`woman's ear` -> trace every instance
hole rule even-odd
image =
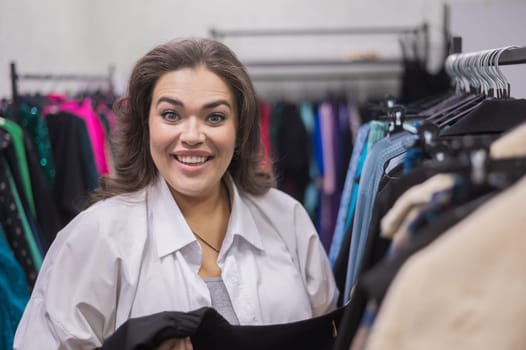
[[[239,151],[240,149],[238,145],[236,145],[234,149],[233,156],[232,160],[237,160],[239,157],[240,151]]]

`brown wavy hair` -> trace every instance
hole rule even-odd
[[[148,118],[154,88],[160,77],[166,73],[180,69],[203,66],[223,79],[232,91],[235,101],[239,122],[237,133],[236,149],[228,170],[236,184],[244,191],[257,195],[266,193],[275,183],[274,175],[267,170],[263,171],[260,166],[263,154],[263,150],[260,132],[260,119],[258,102],[252,83],[246,70],[235,55],[226,45],[212,39],[186,39],[178,41],[172,41],[155,47],[137,62],[131,73],[126,94],[114,103],[113,109],[116,114],[118,126],[114,142],[114,165],[117,173],[114,177],[106,176],[101,177],[100,186],[91,196],[89,204],[119,194],[135,192],[152,183],[158,175],[158,171],[151,157],[149,146],[149,137]]]

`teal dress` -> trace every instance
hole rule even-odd
[[[13,340],[15,332],[29,298],[29,288],[22,268],[14,256],[7,242],[1,224],[0,227],[0,349],[13,349]]]

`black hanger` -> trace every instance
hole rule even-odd
[[[453,116],[438,123],[441,128],[448,126],[448,128],[443,131],[442,135],[448,136],[469,134],[502,133],[522,123],[526,120],[526,99],[514,99],[508,98],[504,99],[494,98],[486,98],[481,102],[457,117]]]
[[[371,107],[371,111],[377,114],[375,118],[376,120],[388,122],[389,124],[387,135],[400,132],[406,130],[405,127],[404,122],[410,120],[416,120],[415,116],[410,116],[406,115],[406,110],[405,106],[396,103],[394,99],[389,95],[383,102],[378,105]]]

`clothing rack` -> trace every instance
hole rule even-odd
[[[525,64],[526,62],[526,47],[519,47],[517,48],[510,48],[503,52],[499,59],[499,65],[504,65]]]
[[[526,46],[523,47],[509,48],[502,53],[499,58],[498,65],[505,65],[526,64]],[[451,43],[450,48],[451,46],[450,54],[458,53],[462,53],[462,38],[457,36],[451,37]]]
[[[367,35],[390,34],[417,34],[421,31],[428,32],[428,26],[426,22],[423,25],[415,27],[365,27],[343,28],[312,28],[290,29],[251,29],[229,30],[221,30],[213,28],[208,31],[214,39],[221,40],[226,37],[255,36],[297,36],[328,35]]]
[[[21,80],[46,81],[72,81],[95,82],[107,82],[109,87],[110,91],[114,91],[113,78],[115,69],[115,65],[110,65],[106,75],[92,74],[32,74],[34,73],[26,74],[22,74],[17,71],[16,62],[10,62],[10,71],[12,95],[12,99],[15,104],[17,104],[19,99],[18,86],[18,81]]]
[[[288,72],[282,74],[265,72],[251,74],[252,79],[259,81],[292,81],[323,80],[376,79],[397,78],[400,73],[399,69],[394,69],[383,71],[378,71],[378,67],[387,68],[400,66],[402,59],[385,58],[387,59],[374,58],[370,59],[316,59],[294,60],[262,60],[244,61],[243,64],[249,68],[270,68],[275,67],[279,68],[298,67],[360,67],[371,66],[376,67],[369,71],[348,72],[342,73],[326,72],[292,73]],[[409,26],[336,28],[267,29],[254,29],[222,30],[215,28],[209,30],[210,36],[217,40],[223,40],[228,37],[272,37],[325,36],[360,35],[376,36],[381,35],[411,35],[417,38],[423,38],[424,61],[426,62],[429,49],[429,27],[427,23],[413,27]]]
[[[260,82],[281,81],[343,81],[354,80],[352,81],[363,80],[382,80],[392,78],[398,78],[400,73],[396,70],[380,72],[375,71],[340,73],[285,73],[254,73],[250,74],[252,80]]]

